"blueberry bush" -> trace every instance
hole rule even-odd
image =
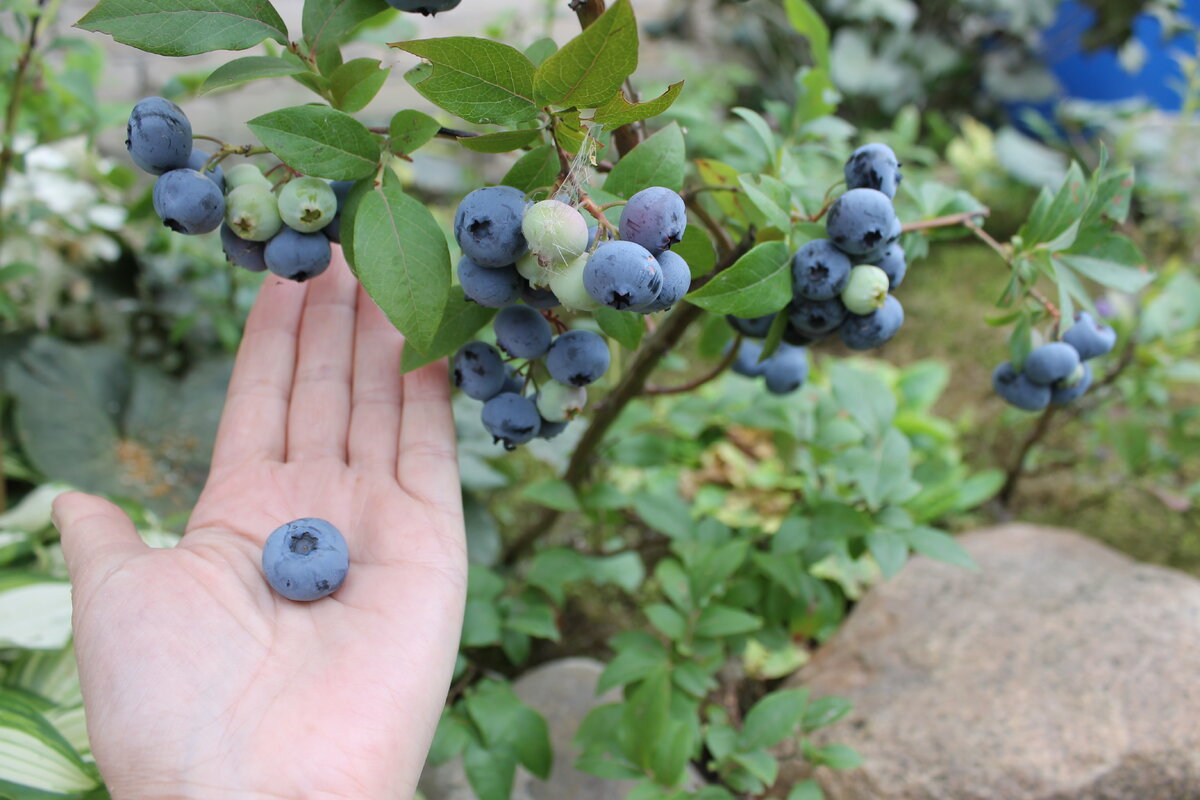
[[[1151,290],[1145,314],[1121,315],[1156,278],[1130,234],[1135,173],[1102,145],[1032,193],[1008,236],[989,232],[990,209],[963,186],[985,186],[994,175],[931,169],[942,157],[921,142],[917,110],[887,105],[891,128],[861,131],[836,115],[847,84],[837,76],[847,43],[806,0],[746,3],[745,15],[768,14],[802,58],[788,65],[786,100],[720,109],[720,119],[688,123],[690,78],[649,99],[637,93],[640,36],[635,0],[571,0],[581,32],[564,43],[456,36],[391,42],[421,62],[402,77],[430,105],[371,116],[364,111],[392,76],[380,58],[343,58],[343,48],[389,14],[465,14],[457,0],[305,0],[300,30],[290,30],[270,2],[101,0],[75,26],[162,57],[242,50],[185,89],[120,109],[129,157],[115,191],[132,185],[132,165],[154,181],[135,213],[156,223],[147,250],[223,252],[186,307],[150,314],[184,358],[157,372],[111,348],[28,335],[2,360],[19,450],[5,454],[5,474],[34,487],[0,522],[0,620],[25,609],[26,625],[0,625],[0,725],[21,747],[17,765],[0,760],[0,797],[106,797],[89,751],[70,643],[68,584],[47,511],[61,481],[122,499],[149,540],[168,547],[204,470],[228,363],[178,346],[207,324],[219,350],[237,344],[236,322],[263,273],[301,282],[321,275],[340,246],[359,281],[406,339],[402,371],[445,358],[451,363],[472,568],[460,654],[430,764],[459,757],[480,800],[508,799],[519,767],[544,779],[561,753],[542,718],[518,699],[509,682],[535,664],[580,652],[607,660],[596,692],[609,693],[578,730],[576,768],[606,779],[635,781],[637,800],[823,795],[814,779],[778,787],[777,745],[793,739],[809,765],[852,769],[861,759],[847,746],[812,744],[808,734],[845,716],[848,703],[785,683],[835,631],[864,590],[899,571],[912,553],[974,568],[948,531],[990,502],[1009,506],[1023,477],[1046,464],[1048,435],[1068,417],[1101,447],[1118,441],[1130,473],[1153,466],[1163,475],[1196,448],[1196,414],[1171,403],[1163,386],[1198,374],[1183,342],[1195,340],[1196,277],[1175,263]],[[964,240],[980,245],[962,271],[992,268],[1003,284],[993,311],[974,320],[977,331],[1004,330],[1008,358],[987,365],[1007,422],[1025,434],[1002,470],[967,459],[967,430],[937,405],[953,382],[940,360],[888,361],[913,319],[914,274]],[[225,142],[187,112],[187,98],[259,81],[293,81],[312,93],[312,103],[268,110],[246,121],[257,141]],[[499,183],[472,186],[446,210],[424,201],[409,179],[414,152],[448,144],[470,159],[494,159]],[[34,165],[13,134],[30,68],[39,63],[40,3],[13,12],[24,27],[5,42],[15,53],[0,174]],[[344,577],[345,540],[323,520],[302,520],[329,564],[327,594]],[[140,488],[83,454],[121,453],[127,466],[167,465],[172,479]],[[91,432],[74,450],[53,444],[54,408],[69,397]],[[1145,397],[1154,415],[1104,423],[1096,408],[1125,396]],[[968,118],[944,158],[956,167],[982,145]],[[263,557],[267,578],[288,589],[290,556],[281,543]],[[0,283],[32,277],[34,257],[5,258]],[[25,286],[0,293],[0,317],[18,319]],[[163,410],[172,390],[193,405]],[[5,215],[2,237],[24,237]],[[836,18],[853,4],[822,4]]]

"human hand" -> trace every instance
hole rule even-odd
[[[194,798],[313,800],[411,798],[446,696],[459,641],[466,587],[465,539],[446,366],[442,362],[400,377],[402,337],[358,285],[337,249],[328,272],[304,285],[267,277],[247,323],[218,432],[210,475],[178,547],[152,550],[142,542],[128,516],[106,500],[78,493],[63,494],[54,507],[73,586],[75,644],[93,753],[114,800]],[[308,515],[328,519],[346,535],[352,562],[345,584],[331,596],[312,603],[291,602],[272,592],[260,571],[261,547],[271,531],[285,522]]]

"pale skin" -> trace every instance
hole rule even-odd
[[[460,633],[466,589],[465,539],[446,366],[441,362],[401,377],[398,366],[404,340],[356,283],[337,249],[328,272],[304,285],[267,277],[246,325],[216,441],[210,475],[178,547],[149,549],[121,510],[103,499],[74,492],[60,497],[54,511],[73,585],[75,644],[93,754],[114,800],[196,798],[318,800],[387,800],[412,797],[448,689]],[[261,548],[269,533],[284,522],[309,515],[327,519],[344,532],[352,563],[345,584],[330,597],[310,603],[288,601],[270,590],[260,567]]]

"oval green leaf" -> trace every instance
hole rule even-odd
[[[603,15],[540,66],[533,80],[538,104],[582,108],[595,108],[610,101],[630,74],[636,69],[638,61],[638,37],[636,20],[629,0],[618,0]]]
[[[187,56],[218,50],[244,50],[269,38],[285,46],[288,42],[286,25],[274,7],[265,0],[249,3],[242,0],[103,0],[76,23],[75,27],[110,35],[117,41],[144,51],[165,56]]]
[[[733,266],[722,272],[702,287],[689,295],[687,299],[694,304],[711,312],[746,317],[756,317],[779,311],[787,305],[792,295],[789,250],[784,242],[775,241],[759,244],[735,262]]]
[[[348,115],[324,106],[308,105],[281,109],[252,119],[246,125],[277,157],[291,168],[311,176],[335,180],[352,180],[369,176],[376,170],[380,155],[379,141],[361,123]]]
[[[248,56],[233,60],[217,68],[206,78],[199,91],[203,94],[217,89],[261,79],[292,75],[307,71],[304,67],[281,58],[270,56]]]
[[[677,123],[672,123],[641,143],[621,159],[609,174],[604,185],[605,191],[627,199],[638,191],[651,186],[663,186],[679,192],[683,187],[685,168],[685,144],[682,132]]]
[[[538,108],[533,99],[534,65],[523,53],[507,45],[489,40],[469,37],[449,37],[445,38],[400,42],[390,45],[426,60],[429,64],[414,69],[405,76],[422,96],[449,112],[476,124],[512,124],[528,120],[536,116]]]

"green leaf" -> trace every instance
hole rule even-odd
[[[831,695],[815,699],[809,705],[802,717],[801,724],[805,731],[812,731],[830,725],[846,716],[854,708],[851,702],[845,698]]]
[[[528,485],[520,494],[521,498],[538,504],[542,506],[564,512],[580,510],[580,505],[572,487],[564,481],[553,479],[545,479]]]
[[[592,313],[604,333],[622,345],[625,349],[633,351],[637,349],[641,341],[645,328],[644,316],[634,313],[624,312],[603,306]]]
[[[619,90],[613,99],[595,110],[592,121],[612,129],[659,115],[669,109],[678,98],[685,82],[681,81],[670,85],[666,91],[657,98],[643,103],[630,102],[623,90]]]
[[[76,751],[43,715],[43,711],[31,695],[11,690],[0,690],[0,739],[3,743],[0,758],[0,796],[37,799],[61,796],[74,796],[95,788],[99,783],[94,773],[83,761]]]
[[[656,749],[665,734],[669,720],[671,689],[668,667],[664,666],[656,670],[631,692],[627,692],[619,730],[619,735],[624,755],[649,770]]]
[[[720,273],[705,285],[687,296],[690,302],[713,313],[732,314],[741,317],[755,317],[777,312],[788,304],[792,295],[790,264],[790,253],[785,242],[773,241],[758,245],[740,258],[728,269]]]
[[[862,756],[853,749],[845,745],[834,744],[819,748],[805,748],[806,760],[815,765],[822,765],[837,769],[855,769],[864,763]]]
[[[715,638],[732,636],[758,630],[762,625],[762,620],[758,617],[742,610],[718,604],[707,606],[702,612],[695,626],[695,635]]]
[[[868,546],[885,578],[890,578],[897,574],[906,561],[908,550],[908,544],[905,539],[896,533],[884,531],[872,531],[867,538]]]
[[[502,184],[516,188],[528,194],[538,189],[550,189],[558,175],[560,166],[555,146],[547,144],[533,149],[518,159],[501,181]]]
[[[967,552],[952,536],[934,528],[921,526],[902,533],[914,551],[933,559],[975,571],[979,568]]]
[[[426,205],[404,193],[398,179],[390,169],[383,173],[383,183],[364,195],[358,205],[354,218],[354,249],[356,272],[364,288],[397,328],[422,353],[433,352],[441,327],[435,309],[445,309],[450,295],[450,258],[445,236]]]
[[[390,150],[399,155],[410,155],[437,135],[441,127],[440,123],[428,115],[416,110],[401,110],[392,117],[389,127]]]
[[[414,69],[406,77],[422,96],[449,112],[476,124],[511,124],[529,120],[536,116],[538,108],[533,99],[534,65],[524,54],[508,45],[484,39],[468,37],[448,37],[395,43],[391,45],[427,60],[429,64]]]
[[[732,754],[731,759],[736,763],[742,766],[765,786],[769,786],[774,783],[778,773],[778,764],[775,758],[762,749],[749,752]]]
[[[682,190],[684,181],[686,149],[682,132],[677,123],[672,123],[641,143],[618,161],[606,179],[604,186],[605,191],[626,199],[642,189],[652,186],[662,186],[678,191]]]
[[[205,80],[199,90],[200,94],[238,84],[263,79],[291,75],[307,71],[303,66],[278,57],[266,56],[247,56],[230,61],[215,69]]]
[[[787,796],[786,800],[825,800],[825,796],[819,784],[814,780],[808,779],[794,785]]]
[[[285,108],[256,117],[247,123],[252,132],[282,161],[290,167],[307,175],[334,180],[354,180],[372,175],[376,170],[381,155],[378,140],[357,120],[339,111],[322,106],[307,105]]]
[[[815,63],[827,74],[830,70],[830,35],[828,27],[817,11],[805,0],[785,0],[785,8],[789,21],[795,30],[807,39],[810,45]]]
[[[461,639],[461,647],[479,647],[497,644],[501,640],[502,630],[502,620],[494,602],[486,600],[469,599],[466,604]]]
[[[773,746],[791,735],[800,723],[808,703],[808,689],[790,689],[773,691],[757,702],[746,715],[738,746],[739,750],[751,750]]]
[[[716,253],[708,236],[700,227],[688,225],[680,242],[673,247],[672,251],[681,257],[687,262],[693,279],[705,276],[712,270],[716,263]]]
[[[557,44],[552,38],[546,37],[535,41],[525,49],[525,54],[536,66],[540,66],[548,58],[558,50]]]
[[[775,136],[765,119],[758,113],[749,109],[741,107],[734,107],[732,112],[742,118],[749,126],[763,147],[766,162],[773,165],[776,161],[777,147]]]
[[[651,768],[657,782],[663,786],[676,786],[682,781],[689,760],[695,749],[697,731],[689,720],[674,718],[669,721],[665,734],[656,744],[651,764]]]
[[[625,685],[642,680],[654,672],[666,669],[669,664],[669,655],[660,645],[656,648],[633,648],[622,650],[607,664],[597,683],[596,692],[602,694],[612,688]]]
[[[306,0],[303,4],[302,27],[304,39],[312,51],[319,52],[332,48],[348,38],[359,25],[387,9],[387,5],[381,0]]]
[[[513,787],[517,758],[513,748],[507,745],[497,748],[486,748],[473,742],[466,747],[464,755],[464,768],[470,785],[475,792],[479,800],[509,800]]]
[[[330,86],[335,107],[346,112],[356,112],[368,105],[382,87],[391,69],[382,69],[380,60],[368,58],[358,58],[345,63],[336,69],[330,77]]]
[[[669,638],[673,640],[682,640],[686,634],[686,621],[681,614],[672,607],[661,603],[657,603],[647,606],[644,610],[646,615],[652,625]]]
[[[243,50],[270,39],[286,46],[288,41],[286,25],[273,6],[265,0],[248,3],[241,0],[102,0],[74,25],[82,29],[111,35],[116,41],[150,53],[167,56],[187,56],[218,50]]]
[[[441,716],[427,759],[429,763],[435,766],[445,763],[462,752],[475,738],[470,724],[462,718],[452,713],[447,709]]]
[[[1128,267],[1111,261],[1078,255],[1059,254],[1056,257],[1072,269],[1090,279],[1102,285],[1122,292],[1133,293],[1139,292],[1155,279],[1155,274],[1146,270]]]
[[[890,427],[895,416],[897,404],[892,391],[879,377],[863,369],[837,362],[832,369],[832,382],[834,395],[840,407],[846,410],[866,433],[877,440],[882,439]]]
[[[533,637],[555,641],[560,639],[555,613],[542,594],[534,590],[529,590],[509,603],[506,627]]]
[[[537,68],[534,84],[538,105],[583,108],[595,108],[610,101],[626,79],[636,69],[638,61],[638,37],[636,20],[629,0],[618,0],[604,14]]]
[[[542,130],[536,129],[505,131],[470,137],[461,137],[457,141],[466,149],[482,153],[502,153],[527,147],[540,138]]]

